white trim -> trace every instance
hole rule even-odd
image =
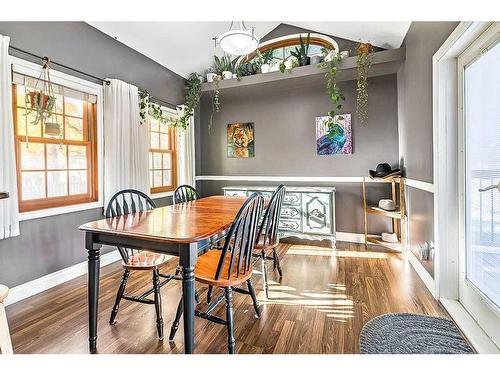
[[[408,248],[405,256],[415,271],[432,295],[436,298],[436,286],[435,281],[425,268],[423,266],[413,252]]]
[[[331,182],[354,183],[363,182],[363,177],[332,177],[324,176],[326,177],[316,176],[309,177],[303,176],[244,176],[214,175],[203,175],[195,177],[196,181],[248,181],[271,182]],[[378,180],[372,180],[367,176],[367,182],[381,182]]]
[[[405,178],[406,185],[415,188],[432,193],[434,193],[434,184],[418,180],[407,178]]]
[[[19,220],[22,221],[68,213],[96,208],[103,207],[103,181],[104,177],[103,164],[104,153],[103,152],[104,130],[103,126],[104,122],[103,113],[103,89],[102,85],[97,84],[51,69],[51,79],[54,83],[62,85],[69,88],[85,92],[96,96],[97,100],[96,104],[97,108],[97,157],[98,179],[98,201],[81,204],[73,205],[20,213]],[[42,66],[13,56],[9,56],[9,63],[15,66],[15,71],[34,77],[38,77]]]
[[[170,197],[174,195],[174,191],[167,191],[169,192],[165,192],[150,194],[149,196],[153,199],[163,198],[166,197]]]
[[[6,306],[22,300],[49,289],[87,273],[87,261],[85,261],[74,265],[52,273],[12,288],[11,288],[8,296],[5,302]],[[118,249],[100,256],[100,266],[103,267],[121,259]]]
[[[359,243],[364,244],[365,242],[365,238],[364,234],[358,233],[340,232],[336,232],[336,235],[335,240],[338,241],[355,243]]]
[[[47,217],[81,211],[93,209],[98,208],[103,208],[103,204],[99,202],[92,202],[88,203],[74,205],[64,206],[39,210],[35,211],[23,212],[19,214],[19,221],[26,221],[39,218]]]
[[[481,328],[473,318],[467,311],[458,301],[449,299],[441,298],[440,301],[455,322],[462,331],[476,351],[481,354],[499,354],[500,351],[488,336]]]

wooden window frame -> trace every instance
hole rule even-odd
[[[12,98],[16,162],[17,183],[19,200],[19,212],[27,212],[40,210],[94,202],[98,201],[98,167],[97,132],[97,104],[91,104],[85,102],[82,119],[84,133],[88,131],[88,139],[83,141],[67,140],[62,140],[55,138],[44,138],[41,133],[39,137],[18,134],[18,120],[17,111],[18,109],[16,84],[12,84]],[[78,194],[56,197],[49,197],[26,200],[22,200],[22,181],[20,149],[27,138],[28,142],[44,144],[45,162],[45,169],[37,170],[37,172],[44,172],[51,171],[46,168],[47,159],[46,155],[47,151],[45,145],[50,144],[64,144],[69,146],[74,145],[87,147],[87,194]],[[63,106],[63,133],[66,129],[65,122],[65,111]],[[46,183],[45,185],[46,193],[48,188]],[[47,181],[47,175],[44,180]],[[69,179],[68,181],[68,190],[69,188]],[[65,169],[69,172],[69,168]]]
[[[152,153],[162,153],[162,167],[163,165],[163,154],[171,154],[172,185],[164,185],[156,187],[150,186],[150,193],[153,194],[172,192],[177,188],[177,144],[176,129],[172,126],[168,126],[169,145],[169,149],[153,148],[149,147],[148,157],[152,158]],[[159,134],[163,134],[159,131],[158,132],[151,130],[150,118],[148,118],[148,134],[149,146],[151,146],[151,133],[154,132]],[[160,170],[149,167],[148,172],[150,173],[155,170]],[[154,167],[154,159],[152,159],[152,166]],[[161,126],[160,122],[158,126]],[[163,167],[161,170],[163,173]]]

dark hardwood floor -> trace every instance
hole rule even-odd
[[[236,345],[238,353],[357,353],[359,349],[358,339],[361,328],[370,319],[378,315],[391,312],[410,312],[441,316],[447,316],[432,297],[409,264],[403,260],[401,255],[372,249],[365,250],[363,245],[338,242],[336,251],[326,248],[302,245],[280,244],[280,251],[284,276],[281,280],[269,261],[270,299],[265,301],[260,274],[256,273],[253,278],[262,308],[262,318],[255,318],[250,296],[235,293],[235,327]],[[86,275],[7,307],[7,311],[15,353],[88,353],[87,325],[86,277]],[[170,327],[180,295],[180,282],[174,280],[162,289],[163,313],[166,336],[165,341],[157,341],[156,334],[154,306],[122,301],[115,326],[109,326],[108,321],[123,269],[118,262],[101,269],[101,274],[98,337],[98,353],[183,353],[182,323],[174,343],[167,340]],[[200,319],[195,320],[195,353],[226,353],[226,327]],[[137,295],[151,286],[150,272],[132,273],[126,291]],[[174,269],[177,259],[173,257],[162,272],[168,273]],[[222,303],[214,313],[224,316],[224,307]],[[201,300],[205,302],[206,288],[200,286]],[[260,271],[260,263],[254,268]]]

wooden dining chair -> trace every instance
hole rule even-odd
[[[124,271],[111,314],[109,324],[115,325],[121,299],[147,304],[154,304],[156,313],[156,324],[159,341],[164,339],[161,301],[160,288],[173,279],[181,280],[180,271],[178,267],[174,275],[160,273],[160,268],[166,264],[168,260],[168,255],[151,252],[144,249],[135,249],[122,247],[118,247],[122,260],[122,265]],[[107,207],[105,214],[107,218],[134,213],[145,213],[145,211],[154,209],[156,206],[153,200],[145,194],[137,190],[127,189],[118,192],[112,197]],[[131,270],[152,272],[152,288],[143,293],[139,296],[125,295],[125,289]],[[151,294],[155,295],[153,299],[146,298]],[[160,278],[165,279],[160,282]]]
[[[258,222],[263,210],[264,200],[261,194],[254,193],[245,202],[237,214],[230,228],[223,249],[214,249],[200,256],[195,267],[195,280],[200,283],[224,289],[224,293],[209,305],[205,311],[195,310],[195,315],[204,319],[227,326],[228,336],[228,350],[230,354],[235,353],[235,346],[233,312],[233,291],[250,295],[257,314],[260,318],[260,311],[254,288],[251,280],[252,272],[252,258],[258,227]],[[182,299],[178,306],[177,313],[172,326],[169,339],[173,340],[175,336],[183,310]],[[226,305],[226,320],[211,314],[224,298]],[[246,282],[248,290],[238,288]]]
[[[284,185],[280,185],[275,191],[270,199],[269,204],[265,212],[260,226],[258,231],[257,240],[255,247],[256,254],[253,256],[261,259],[263,280],[264,287],[266,298],[269,298],[269,292],[267,266],[267,260],[272,260],[275,268],[277,268],[280,278],[283,275],[278,254],[276,249],[279,244],[279,240],[278,233],[281,210],[282,205],[286,191],[286,187]],[[272,255],[267,254],[272,251]]]
[[[4,300],[7,298],[9,290],[7,286],[3,285],[0,285],[0,350],[1,354],[13,354],[12,344],[11,342],[8,325],[6,313],[4,305]]]
[[[174,204],[183,203],[194,200],[199,199],[200,197],[199,193],[197,192],[195,188],[189,185],[181,185],[174,190],[173,200]]]

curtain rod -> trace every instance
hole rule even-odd
[[[86,76],[102,82],[104,84],[108,85],[111,83],[109,80],[92,75],[79,70],[57,62],[49,59],[50,63]],[[47,59],[47,57],[43,57],[22,49],[9,45],[9,49],[10,48],[14,50],[42,60]],[[150,97],[150,100],[157,103],[172,107],[176,109],[181,107],[179,105],[173,104],[158,98]],[[142,91],[144,90],[139,90]]]

